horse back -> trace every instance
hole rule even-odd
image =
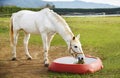
[[[39,33],[37,26],[36,28],[36,24],[35,20],[37,19],[36,16],[37,18],[36,14],[37,12],[25,10],[20,11],[15,13],[14,12],[11,18],[13,19],[13,25],[14,29],[18,30],[22,30],[21,29],[25,31],[25,32],[32,33]]]
[[[22,29],[27,32],[29,33],[33,33],[38,34],[41,32],[46,32],[46,31],[50,32],[55,30],[51,22],[49,17],[48,17],[50,13],[51,10],[47,8],[45,9],[44,9],[40,11],[36,12],[27,10],[23,10],[15,13],[13,13],[12,17],[13,21],[14,29],[18,29],[18,30]]]

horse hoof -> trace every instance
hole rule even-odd
[[[12,61],[17,61],[17,59],[16,58],[12,58]]]
[[[27,57],[27,60],[31,60],[33,59],[29,57],[28,59]]]
[[[45,67],[48,67],[50,65],[48,64],[44,64]]]

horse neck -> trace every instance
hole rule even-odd
[[[58,27],[59,31],[58,32],[60,36],[61,34],[61,36],[65,41],[68,46],[69,49],[70,45],[70,41],[72,40],[73,36],[74,36],[72,32],[68,26],[64,26],[62,25]]]
[[[72,39],[74,35],[73,34],[71,30],[65,20],[60,16],[56,13],[52,11],[51,12],[50,11],[48,15],[50,18],[52,16],[51,20],[52,19],[54,23],[54,26],[57,26],[55,27],[58,34],[59,33],[65,41],[67,44],[69,49],[70,43],[70,42]],[[49,16],[49,15],[50,15],[51,16]]]

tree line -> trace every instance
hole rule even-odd
[[[78,9],[68,8],[70,9],[66,8],[53,8],[54,11],[61,15],[69,14],[78,13],[86,14],[93,13],[103,13],[104,12],[106,14],[120,14],[120,8],[106,8],[92,9],[84,9],[76,8]],[[39,11],[43,8],[22,8],[14,6],[1,6],[0,9],[0,15],[4,14],[2,15],[6,14],[10,15],[15,12],[22,10],[30,10],[35,11]]]
[[[91,9],[78,9],[80,8],[74,9],[66,9],[68,8],[64,9],[60,8],[57,8],[53,9],[53,10],[60,14],[64,15],[65,14],[77,13],[86,14],[93,14],[91,13],[95,14],[93,13],[99,13],[112,14],[120,14],[120,8],[105,8]]]
[[[12,13],[22,10],[27,10],[38,11],[42,9],[40,8],[22,8],[14,6],[1,6],[0,9],[0,15],[3,16],[1,15],[6,15],[11,16]]]

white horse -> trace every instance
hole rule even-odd
[[[25,53],[29,60],[32,59],[32,58],[29,53],[28,48],[28,42],[30,37],[30,33],[37,34],[41,35],[43,43],[44,53],[44,65],[47,66],[49,65],[48,52],[50,45],[50,43],[52,39],[55,34],[56,33],[57,33],[64,39],[68,46],[69,51],[75,58],[79,57],[79,59],[83,60],[85,57],[82,49],[81,44],[79,41],[79,34],[76,38],[73,34],[71,30],[68,25],[63,18],[56,13],[51,10],[47,8],[45,8],[40,11],[36,12],[25,10],[24,10],[14,13],[13,14],[11,18],[10,35],[11,39],[12,51],[12,60],[16,60],[16,49],[17,41],[19,33],[19,30],[23,30],[25,33],[24,39],[24,43]]]

